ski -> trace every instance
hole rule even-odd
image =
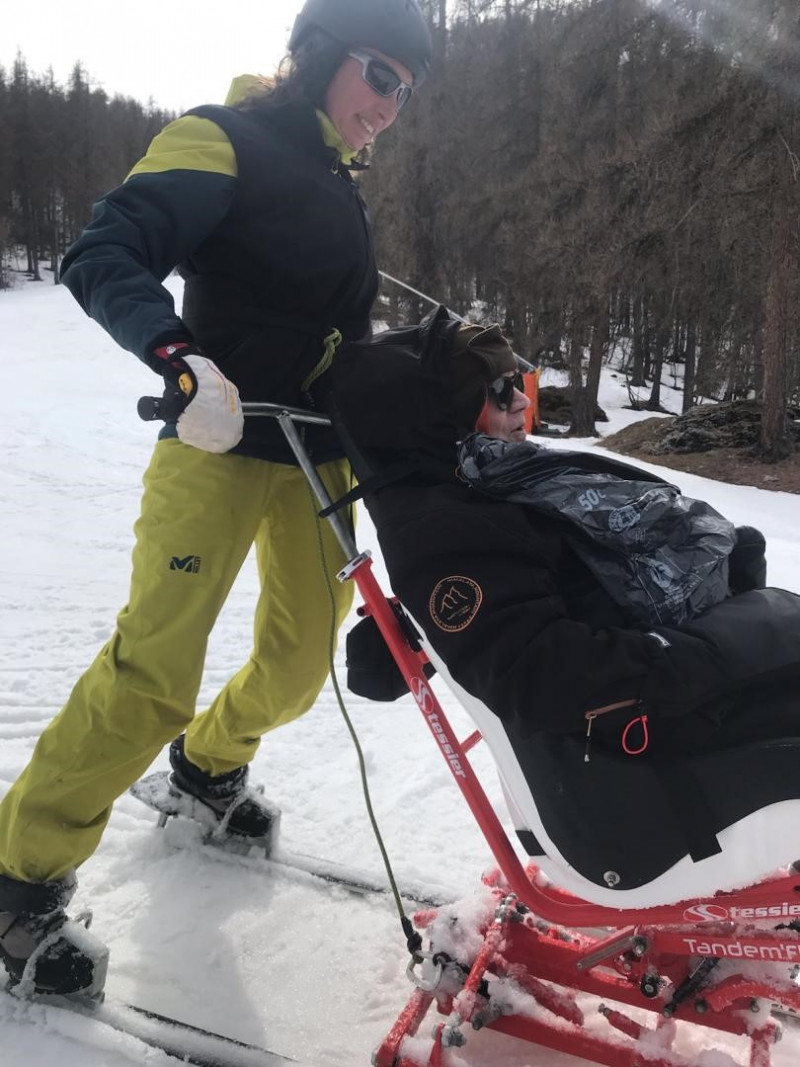
[[[391,895],[392,890],[388,882],[330,861],[324,861],[312,856],[277,849],[267,862],[310,877],[359,895]],[[401,898],[413,903],[435,908],[441,907],[456,900],[459,895],[442,887],[425,886],[406,883],[398,888]]]
[[[45,995],[37,995],[18,1002],[81,1015],[91,1021],[129,1036],[152,1048],[158,1049],[179,1062],[199,1067],[283,1067],[298,1061],[260,1047],[243,1042],[132,1004]]]
[[[277,844],[280,811],[272,805],[274,830],[267,840],[254,841],[226,833],[222,824],[208,812],[207,808],[194,798],[170,789],[169,772],[156,772],[135,783],[130,789],[130,794],[159,814],[158,828],[165,829],[170,819],[194,824],[201,836],[201,842],[215,858],[223,855],[232,856],[249,865],[264,863],[303,874],[309,877],[360,895],[390,895],[392,891],[388,882],[337,863],[281,849]],[[399,887],[400,896],[409,902],[430,907],[438,907],[456,900],[459,894],[445,888],[411,884]]]

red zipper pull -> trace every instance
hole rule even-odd
[[[626,755],[637,756],[645,752],[649,745],[648,715],[643,714],[629,721],[626,726],[622,734],[621,741],[622,748]],[[628,742],[628,735],[631,730],[637,723],[641,723],[642,737],[642,742],[639,748],[630,748]]]

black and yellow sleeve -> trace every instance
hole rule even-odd
[[[167,275],[202,243],[228,213],[235,193],[237,173],[235,153],[225,133],[210,119],[189,115],[172,122],[154,138],[145,156],[134,166],[124,183],[94,204],[91,221],[79,239],[69,249],[62,262],[62,280],[82,306],[121,346],[144,358],[158,345],[192,337],[175,310],[172,296],[162,284]]]

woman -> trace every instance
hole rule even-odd
[[[198,108],[162,130],[124,184],[97,203],[91,224],[64,259],[62,279],[91,317],[165,379],[165,408],[176,420],[162,432],[149,468],[136,536],[130,598],[113,637],[77,684],[64,710],[42,735],[31,762],[0,805],[0,953],[12,980],[37,991],[96,994],[102,988],[106,952],[64,915],[75,884],[74,870],[98,845],[114,800],[138,778],[168,741],[174,788],[194,795],[233,834],[258,842],[268,839],[273,810],[246,787],[247,769],[263,734],[309,709],[326,678],[332,636],[349,609],[351,590],[332,579],[343,561],[334,540],[323,530],[325,565],[321,561],[315,515],[302,475],[268,419],[244,425],[239,397],[307,406],[324,398],[327,370],[339,340],[365,336],[378,283],[369,224],[351,172],[355,156],[395,120],[401,107],[425,76],[430,58],[430,37],[415,0],[306,0],[289,40],[290,68],[266,84],[251,78],[246,96],[232,106]],[[205,712],[193,719],[208,636],[252,542],[256,543],[261,586],[251,658]],[[350,473],[330,435],[309,433],[307,443],[334,498],[347,488]],[[186,282],[183,313],[178,317],[162,281],[177,264]]]

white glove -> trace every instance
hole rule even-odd
[[[179,439],[184,443],[215,454],[227,452],[239,443],[243,435],[244,419],[238,391],[235,385],[227,379],[212,361],[200,355],[188,355],[181,358],[190,369],[194,379],[194,390],[176,425]]]

